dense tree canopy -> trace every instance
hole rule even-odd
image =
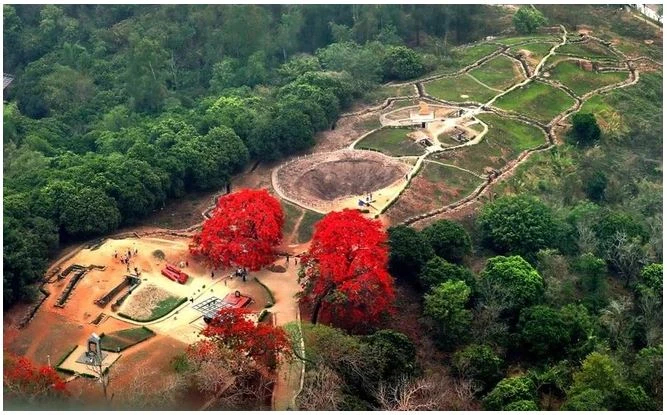
[[[202,231],[194,236],[191,252],[198,255],[202,255],[216,267],[226,267],[237,266],[257,270],[266,265],[272,263],[275,257],[274,248],[282,241],[282,229],[284,218],[281,204],[265,190],[244,189],[234,193],[220,197],[210,219],[206,220],[202,227]]]
[[[475,293],[477,286],[476,278],[470,270],[464,267],[450,263],[437,256],[435,256],[427,262],[423,268],[419,276],[419,280],[423,289],[427,290],[447,281],[463,281],[470,288],[472,293]]]
[[[504,364],[503,360],[490,346],[486,345],[472,344],[454,355],[453,360],[454,366],[459,374],[475,382],[475,386],[479,387],[481,392],[485,392],[492,388],[503,376],[503,368]]]
[[[571,410],[618,410],[622,408],[629,410],[649,410],[653,409],[651,400],[641,386],[633,386],[626,380],[621,364],[609,356],[595,351],[586,358],[580,370],[574,374],[572,387],[567,391],[568,399],[563,408]]]
[[[541,12],[532,6],[522,6],[517,11],[513,17],[513,21],[516,31],[522,34],[526,34],[533,33],[540,27],[547,24],[547,20]]]
[[[410,281],[415,281],[424,266],[434,255],[433,249],[422,234],[411,228],[403,225],[390,228],[388,232],[390,252],[389,265],[392,274],[400,278]]]
[[[478,221],[484,240],[500,253],[516,253],[524,255],[534,253],[543,248],[554,246],[559,229],[551,211],[544,203],[535,198],[527,196],[506,196],[484,206]]]
[[[435,254],[448,261],[456,263],[460,263],[466,255],[471,253],[472,246],[470,237],[463,227],[455,222],[444,220],[440,220],[425,228],[422,232],[425,239],[432,245]]]
[[[530,378],[521,376],[502,379],[484,399],[484,408],[488,410],[510,410],[507,406],[521,402],[528,401],[535,402],[537,398],[537,393],[535,385]]]
[[[435,321],[440,334],[439,339],[443,344],[450,345],[460,343],[466,336],[467,329],[472,318],[472,313],[465,308],[469,300],[471,292],[468,286],[462,281],[448,281],[432,288],[430,292],[425,295],[424,300],[424,313]]]
[[[535,304],[541,300],[544,290],[544,284],[542,276],[527,262],[519,256],[511,256],[509,257],[499,256],[490,259],[481,275],[482,278],[492,285],[503,294],[506,299],[507,308],[518,312],[521,308]]]

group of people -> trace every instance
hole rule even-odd
[[[126,264],[127,268],[127,272],[130,272],[130,262],[132,258],[133,254],[134,254],[135,258],[138,254],[138,250],[135,246],[134,251],[134,252],[130,249],[128,247],[127,254],[123,254],[120,258],[120,260],[122,264]],[[113,257],[117,259],[119,255],[117,250],[114,250]],[[135,272],[138,276],[139,275],[137,267],[134,267]]]

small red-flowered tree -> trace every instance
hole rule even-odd
[[[269,324],[261,323],[257,324],[250,319],[252,312],[245,309],[222,309],[201,333],[214,342],[254,358],[286,354],[290,349],[290,343],[284,330],[280,327],[274,327]]]
[[[309,252],[302,259],[303,271],[300,275],[300,281],[304,289],[302,299],[313,306],[312,323],[322,320],[343,327],[353,329],[375,324],[384,314],[391,312],[395,295],[392,277],[387,272],[388,253],[386,244],[387,236],[383,230],[379,221],[367,219],[357,211],[346,210],[330,213],[317,224]]]
[[[3,382],[5,397],[8,401],[21,402],[33,402],[40,401],[44,402],[62,398],[68,395],[66,384],[51,366],[44,366],[36,368],[30,360],[24,357],[5,356],[3,375]]]
[[[284,217],[280,203],[265,190],[244,189],[237,192],[224,196],[219,199],[211,218],[205,221],[201,232],[196,234],[190,249],[193,254],[199,254],[205,256],[213,266],[218,267],[238,266],[252,270],[258,270],[262,267],[271,263],[275,259],[274,248],[282,241],[282,229]]]
[[[270,324],[253,322],[249,317],[252,312],[242,309],[222,309],[201,333],[207,338],[191,345],[187,351],[187,358],[189,363],[191,376],[200,391],[219,395],[223,392],[225,401],[241,395],[255,394],[258,398],[262,393],[262,388],[266,388],[268,380],[272,378],[271,373],[275,370],[277,359],[281,357],[290,357],[291,345],[285,331],[280,327],[274,327]]]

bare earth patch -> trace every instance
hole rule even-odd
[[[358,196],[363,196],[370,192],[374,192],[390,186],[403,178],[410,171],[410,166],[400,161],[377,152],[349,150],[343,150],[332,153],[315,154],[292,162],[282,166],[277,170],[275,175],[274,186],[280,189],[285,196],[307,207],[322,211],[330,210],[345,200]]]

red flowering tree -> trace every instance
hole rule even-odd
[[[223,309],[208,325],[202,333],[208,338],[188,347],[187,356],[190,376],[200,391],[217,395],[224,390],[227,398],[244,395],[253,390],[258,391],[258,385],[265,385],[271,377],[271,373],[275,368],[278,356],[289,357],[291,346],[286,333],[282,328],[263,323],[254,323],[249,317],[252,312],[242,309]]]
[[[196,235],[190,248],[192,253],[203,255],[216,267],[238,266],[252,270],[258,270],[274,261],[274,247],[280,244],[282,237],[282,229],[284,217],[280,203],[265,190],[244,189],[220,198],[211,218],[205,221],[201,232]]]
[[[17,358],[13,356],[6,356],[4,361],[3,382],[5,397],[8,401],[34,402],[37,401],[50,401],[64,397],[68,394],[66,384],[60,377],[53,368],[49,366],[35,367],[31,361],[24,357]]]
[[[284,330],[280,327],[274,327],[269,324],[257,324],[250,319],[252,312],[246,309],[239,308],[235,309],[222,309],[201,333],[216,343],[254,358],[265,356],[289,353],[290,343]]]
[[[302,259],[303,271],[300,275],[300,281],[304,289],[302,297],[304,301],[311,303],[313,308],[312,321],[315,325],[319,319],[348,328],[356,328],[376,324],[382,315],[391,311],[395,295],[392,277],[387,272],[388,253],[386,244],[387,236],[379,221],[366,219],[358,211],[345,210],[330,213],[317,223],[309,252]]]

